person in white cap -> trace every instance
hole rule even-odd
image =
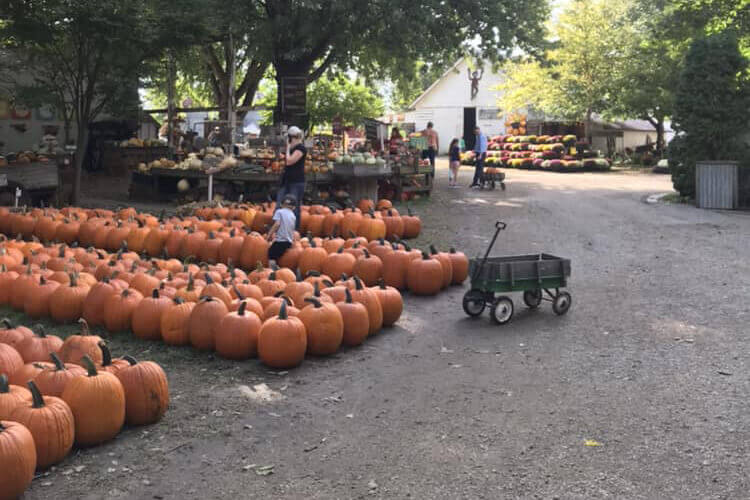
[[[281,180],[281,184],[277,196],[277,206],[281,206],[286,195],[292,194],[297,202],[294,209],[296,218],[296,228],[299,229],[300,219],[300,208],[303,199],[305,188],[305,176],[304,169],[306,154],[307,152],[303,142],[303,134],[302,130],[295,126],[291,126],[288,130],[288,136],[285,168]]]

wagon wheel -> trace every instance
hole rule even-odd
[[[491,190],[495,190],[496,188],[496,184],[494,180],[490,181],[490,186]]]
[[[506,296],[502,296],[497,298],[492,307],[490,313],[492,320],[499,325],[507,324],[512,318],[514,310],[514,306],[512,300]]]
[[[504,182],[501,182],[500,185],[501,185],[501,189],[504,191],[506,190],[506,186]]]
[[[567,292],[559,292],[553,301],[553,310],[556,314],[561,316],[567,313],[570,308],[572,303],[572,299],[571,295]]]
[[[526,290],[523,295],[523,299],[525,304],[531,309],[535,309],[539,307],[542,301],[542,291],[538,289],[536,290]]]
[[[471,317],[479,317],[483,312],[486,305],[486,301],[483,293],[475,290],[470,290],[464,295],[462,303],[465,313]]]

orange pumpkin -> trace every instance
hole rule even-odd
[[[17,422],[2,420],[0,424],[0,483],[2,487],[3,498],[12,499],[19,498],[30,485],[34,477],[34,473],[37,463],[36,449],[34,439],[31,433],[24,425]]]
[[[353,301],[351,293],[348,288],[343,288],[344,294],[344,300],[336,302],[335,305],[341,314],[343,323],[343,332],[342,343],[347,346],[354,346],[362,344],[369,334],[369,320],[368,311],[365,305],[361,303]]]
[[[409,291],[417,295],[435,295],[440,291],[443,286],[444,278],[444,272],[442,264],[438,260],[432,259],[423,251],[422,258],[413,260],[408,264],[406,281]]]
[[[19,371],[24,365],[24,361],[22,355],[13,347],[7,344],[0,344],[0,373],[5,373],[8,377],[13,378],[15,373]]]
[[[222,319],[215,336],[215,348],[217,353],[224,358],[236,360],[243,360],[257,356],[257,349],[258,337],[262,324],[258,315],[252,312],[246,312],[247,302],[241,301],[237,311],[228,314]]]
[[[403,300],[400,292],[395,288],[386,286],[384,282],[380,279],[378,286],[371,288],[377,295],[383,311],[383,327],[389,327],[395,324],[400,317],[403,311]]]
[[[171,306],[172,302],[169,298],[160,296],[158,289],[154,289],[150,297],[144,298],[133,312],[131,324],[131,328],[135,336],[141,339],[148,340],[161,340],[161,318],[164,312]]]
[[[228,309],[224,302],[211,296],[204,296],[191,312],[188,325],[190,344],[194,347],[200,350],[214,350],[214,339],[220,323],[224,316],[228,315]]]
[[[78,283],[78,279],[76,275],[70,275],[70,283],[67,285],[62,285],[52,292],[49,302],[50,317],[58,322],[72,322],[82,317],[83,307],[83,303],[90,288]]]
[[[439,261],[441,265],[443,273],[443,280],[442,287],[445,288],[451,284],[453,276],[452,261],[448,253],[443,252],[439,252],[434,245],[430,245],[430,254],[431,258]]]
[[[53,366],[45,368],[34,377],[33,381],[42,393],[47,396],[52,396],[59,397],[71,379],[77,376],[84,375],[85,371],[80,365],[65,363],[54,353],[50,353],[50,359],[52,360]]]
[[[167,377],[162,368],[156,363],[151,361],[139,362],[130,356],[126,356],[123,358],[129,365],[118,371],[116,375],[122,385],[125,395],[126,421],[128,425],[148,425],[158,422],[166,412],[169,402],[169,393]]]
[[[47,335],[45,330],[41,325],[37,325],[35,334],[27,338],[17,345],[17,350],[23,359],[25,363],[32,363],[38,361],[44,361],[49,359],[50,353],[59,353],[64,341],[58,337],[53,335]]]
[[[104,340],[99,336],[95,335],[91,335],[88,323],[82,318],[78,320],[81,325],[81,331],[80,335],[72,335],[66,338],[60,350],[60,358],[66,363],[81,364],[81,360],[84,355],[88,355],[95,363],[102,364],[102,353],[99,344]]]
[[[113,439],[120,431],[125,420],[125,394],[122,385],[116,376],[106,371],[98,371],[90,358],[84,356],[83,363],[87,370],[86,376],[76,377],[69,382],[62,395],[62,399],[67,403],[73,413],[75,425],[75,443],[79,446],[89,446],[99,444]]]
[[[258,356],[263,363],[271,367],[281,369],[291,368],[300,364],[304,358],[307,347],[307,337],[305,327],[299,318],[287,315],[286,303],[282,303],[278,316],[265,321],[261,328],[258,339]]]
[[[450,248],[448,255],[451,261],[452,267],[452,284],[459,285],[463,283],[468,278],[469,264],[468,259],[464,253],[455,251],[455,248]]]
[[[351,253],[342,251],[345,249],[342,244],[336,251],[335,253],[329,253],[323,262],[322,269],[323,273],[329,276],[339,276],[343,274],[351,275],[354,269],[357,259]]]
[[[383,312],[382,307],[377,296],[373,290],[364,287],[360,279],[354,276],[355,288],[351,290],[352,297],[354,301],[364,304],[368,311],[369,325],[368,334],[372,335],[378,332],[383,327]]]
[[[363,249],[363,255],[357,259],[353,269],[353,274],[363,280],[366,285],[369,286],[376,284],[379,279],[381,279],[383,272],[383,262],[376,256],[372,255],[365,249]]]
[[[117,288],[110,283],[110,279],[106,277],[101,281],[92,286],[83,302],[82,311],[82,318],[85,319],[90,326],[99,326],[104,324],[104,303],[109,296],[118,292]]]
[[[330,303],[325,303],[313,297],[307,297],[306,301],[312,304],[312,307],[306,307],[301,310],[298,316],[304,325],[307,333],[307,352],[314,355],[329,355],[338,351],[342,342],[344,325],[341,313],[336,306]]]
[[[121,332],[131,329],[132,317],[134,312],[143,299],[143,295],[139,292],[133,289],[128,288],[119,293],[112,294],[105,300],[104,307],[105,311],[104,316],[104,325],[107,330],[111,332]]]
[[[19,406],[31,402],[31,393],[23,386],[9,384],[8,376],[4,373],[0,373],[0,420],[8,420],[13,410]]]
[[[163,312],[161,319],[160,326],[161,335],[164,342],[169,345],[190,345],[189,325],[189,321],[192,311],[196,304],[195,302],[186,302],[179,298],[175,298],[171,306]]]

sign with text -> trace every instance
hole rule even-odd
[[[302,115],[306,114],[306,95],[307,77],[303,76],[299,77],[283,77],[281,81],[281,111],[284,116],[295,115]]]

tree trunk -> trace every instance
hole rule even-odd
[[[589,146],[593,146],[592,135],[592,113],[593,113],[591,109],[589,109],[586,114],[585,131],[585,138],[589,145]]]
[[[74,172],[72,198],[72,205],[78,205],[81,197],[81,186],[82,170],[88,146],[89,138],[88,123],[78,123],[76,149],[76,153],[74,165]]]
[[[664,152],[666,147],[665,142],[664,121],[664,117],[660,116],[657,120],[656,128],[657,138],[656,142],[657,154],[661,157]]]

